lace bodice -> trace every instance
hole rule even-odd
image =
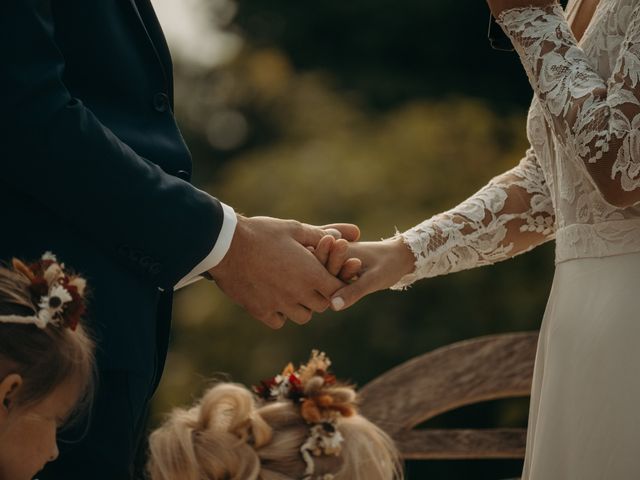
[[[480,191],[454,208],[431,218],[401,234],[416,256],[416,270],[392,288],[402,288],[419,278],[435,276],[497,262],[527,251],[548,240],[556,239],[556,262],[583,257],[597,257],[640,251],[640,4],[635,0],[601,0],[593,18],[579,44],[571,31],[561,6],[517,8],[503,11],[498,20],[511,39],[518,53],[534,91],[534,97],[528,115],[527,132],[531,147],[517,167],[494,178]]]

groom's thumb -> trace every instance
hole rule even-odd
[[[359,279],[334,293],[331,299],[331,306],[334,311],[339,311],[350,307],[366,295],[372,292],[366,274]]]

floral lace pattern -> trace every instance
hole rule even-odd
[[[583,49],[579,47],[567,23],[560,5],[554,5],[546,9],[532,8],[506,10],[500,16],[499,21],[512,40],[542,107],[546,119],[554,131],[554,136],[563,148],[568,160],[579,160],[586,168],[586,173],[605,200],[615,206],[626,207],[640,201],[640,7],[636,7],[631,13],[625,35],[618,52],[614,68],[608,80],[603,79]]]
[[[554,210],[544,176],[533,151],[529,149],[526,155],[515,168],[494,178],[476,194],[451,210],[435,216],[403,234],[404,239],[417,257],[415,273],[406,276],[392,288],[400,289],[420,278],[437,276],[483,265],[488,265],[524,252],[554,237]]]
[[[556,239],[556,262],[583,257],[596,257],[640,251],[640,7],[635,0],[600,0],[597,11],[579,44],[575,38],[559,5],[503,10],[498,21],[514,44],[535,93],[528,116],[527,133],[532,147],[517,167],[493,180],[485,187],[454,209],[435,216],[401,235],[416,256],[416,270],[392,288],[403,288],[419,278],[430,277],[497,262],[527,251],[552,238]]]

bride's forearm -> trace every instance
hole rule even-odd
[[[525,252],[553,238],[555,234],[555,212],[543,174],[531,148],[518,166],[494,178],[481,190],[451,210],[436,215],[400,235],[415,257],[415,270],[393,285],[392,289],[401,289],[421,278],[434,277],[499,262]]]
[[[421,278],[426,278],[497,262],[528,250],[554,237],[555,231],[555,213],[547,185],[533,150],[529,149],[524,157],[516,167],[492,179],[485,187],[453,209],[435,216],[411,229],[390,239],[377,242],[349,243],[346,257],[360,259],[362,267],[359,278],[334,294],[332,304],[333,310],[341,310],[352,305],[364,296],[383,289],[401,289]]]
[[[451,212],[445,212],[401,234],[403,241],[414,254],[415,268],[390,288],[402,289],[419,279],[440,276],[473,268],[494,264],[526,252],[554,237],[554,218],[551,214],[537,216],[533,219],[527,220],[520,215],[501,215],[494,218],[485,225],[476,222]]]

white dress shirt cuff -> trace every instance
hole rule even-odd
[[[183,278],[175,285],[174,290],[182,288],[203,278],[201,274],[216,266],[224,257],[228,251],[237,225],[237,217],[233,208],[221,202],[223,213],[223,223],[217,240],[211,252]]]

